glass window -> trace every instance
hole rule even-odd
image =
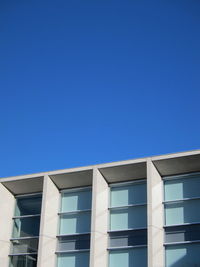
[[[195,225],[183,225],[179,226],[167,227],[165,230],[165,242],[168,243],[178,242],[191,241],[195,241],[200,240],[200,226],[199,224]]]
[[[40,214],[41,212],[41,203],[42,199],[41,195],[35,195],[37,196],[23,197],[17,198],[16,203],[15,216],[19,216],[30,215]]]
[[[166,260],[166,267],[200,267],[200,252],[199,254],[200,248],[200,244],[185,244],[181,245],[176,245],[170,246],[166,248],[165,256]]]
[[[174,179],[173,181],[173,178],[165,181],[165,201],[179,200],[180,199],[191,198],[200,197],[200,191],[199,193],[200,183],[200,174],[196,175],[187,175],[189,176],[184,178],[180,177],[180,179]]]
[[[126,205],[137,204],[143,204],[147,202],[147,196],[146,187],[146,183],[136,183],[136,184],[124,186],[116,187],[111,188],[111,207],[128,206]]]
[[[12,243],[11,254],[15,254],[28,253],[36,253],[38,249],[38,239],[18,239],[16,240],[12,240]]]
[[[58,254],[58,267],[70,266],[71,267],[89,267],[89,251],[84,251],[90,249],[90,239],[91,217],[91,213],[92,195],[91,188],[82,188],[84,189],[72,190],[68,190],[62,193],[61,198],[60,226],[59,232],[57,252]],[[83,234],[87,232],[89,234]]]
[[[90,234],[86,234],[88,235],[79,235],[71,236],[59,237],[58,250],[59,251],[66,251],[75,250],[86,249],[90,249]]]
[[[16,204],[15,211],[13,219],[13,230],[11,242],[11,250],[10,263],[10,267],[36,267],[37,265],[38,238],[39,235],[40,223],[41,204],[42,198],[41,193],[36,195],[32,195],[22,196],[16,198]],[[25,255],[18,255],[23,254]]]
[[[13,232],[13,238],[28,237],[32,237],[39,236],[40,217],[41,216],[35,216],[37,217],[29,217],[13,219],[14,223]]]
[[[65,214],[61,215],[60,218],[60,235],[74,234],[77,233],[86,233],[90,232],[91,213],[89,212],[79,212],[81,213]]]
[[[135,267],[133,266],[140,267],[146,267],[147,265],[147,249],[145,248],[135,248],[126,250],[128,249],[126,249],[113,251],[110,251],[109,260],[109,267],[123,267],[121,266],[128,267]]]
[[[166,203],[165,206],[165,211],[166,225],[173,225],[178,224],[191,223],[200,222],[200,208],[199,210],[200,203],[200,199],[196,200],[191,200],[174,203]]]
[[[110,211],[110,229],[113,230],[118,230],[140,228],[145,228],[147,225],[147,214],[146,205],[142,206],[136,206],[120,209],[114,209]]]
[[[113,187],[111,187],[110,196],[110,222],[109,245],[109,267],[139,267],[147,267],[147,247],[146,249],[147,241],[147,204],[146,206],[147,199],[146,182],[142,182],[135,183],[123,185],[116,185]]]
[[[200,184],[200,174],[188,174],[187,176],[183,175],[172,177],[164,182],[165,208],[165,240],[166,246],[165,251],[166,267],[195,267],[200,266],[200,258],[199,253],[200,245],[198,242],[200,239],[200,208],[199,210],[200,202],[200,190],[199,192]],[[179,243],[177,242],[183,243],[179,245],[173,243]]]
[[[60,254],[58,257],[58,267],[88,267],[89,265],[89,252],[75,252],[77,253],[72,253]]]
[[[91,190],[85,190],[85,191],[67,192],[62,194],[62,205],[61,212],[68,212],[80,210],[86,210],[91,209]]]
[[[145,229],[143,230],[128,231],[112,232],[110,234],[110,242],[109,247],[115,248],[116,247],[125,247],[129,246],[146,245],[147,243],[147,229]]]
[[[37,267],[37,255],[15,255],[17,256],[12,256],[10,259],[10,267]]]

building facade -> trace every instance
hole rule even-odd
[[[158,156],[90,166],[0,179],[0,267],[6,267],[148,267],[200,267],[200,151],[195,151]]]

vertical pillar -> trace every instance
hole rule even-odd
[[[48,175],[45,175],[44,178],[43,194],[42,205],[41,216],[40,229],[40,233],[38,253],[38,260],[37,267],[55,267],[56,265],[56,254],[55,254],[57,243],[57,238],[56,238],[58,226],[58,216],[60,196],[59,192],[57,188]]]
[[[3,267],[8,267],[9,265],[9,258],[8,256],[10,252],[10,239],[12,234],[13,222],[12,218],[14,215],[15,199],[13,195],[0,183],[0,209],[1,213],[0,222],[0,266]]]
[[[99,170],[95,168],[93,174],[93,179],[92,202],[92,215],[91,230],[90,263],[90,267],[107,267],[107,245],[108,237],[107,233],[108,225],[108,212],[109,192],[109,188],[107,183],[102,175]]]
[[[148,211],[148,267],[164,267],[164,249],[163,244],[164,240],[163,221],[164,223],[163,212],[163,203],[162,205],[163,197],[163,186],[162,179],[160,175],[150,159],[147,162],[147,177]]]

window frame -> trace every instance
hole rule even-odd
[[[14,214],[12,218],[13,222],[12,231],[12,235],[10,239],[10,252],[8,256],[10,257],[9,264],[10,267],[11,265],[11,261],[13,257],[17,256],[36,255],[36,261],[37,259],[38,251],[38,247],[37,248],[37,252],[16,253],[12,253],[13,247],[13,241],[18,240],[27,240],[36,239],[38,240],[38,244],[39,246],[39,235],[35,236],[17,237],[13,237],[14,231],[14,223],[15,219],[31,218],[36,217],[41,217],[41,211],[40,214],[33,214],[17,216],[16,217],[15,213],[17,209],[17,200],[21,198],[28,198],[32,197],[41,196],[41,205],[40,212],[42,208],[42,196],[43,196],[42,192],[36,192],[38,193],[24,194],[16,195],[15,198],[15,203]],[[40,231],[40,223],[39,225],[39,233]]]

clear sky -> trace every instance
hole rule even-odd
[[[200,149],[200,0],[194,0],[92,0],[56,0],[0,0],[0,177],[102,163],[194,149]]]

